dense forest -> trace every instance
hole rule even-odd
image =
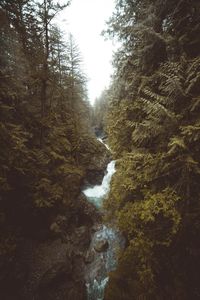
[[[124,248],[119,251],[118,267],[109,274],[109,281],[105,290],[104,300],[166,300],[170,299],[185,300],[200,299],[199,279],[200,275],[200,63],[200,2],[196,0],[115,0],[115,9],[103,33],[106,38],[117,40],[120,46],[113,58],[114,73],[110,85],[95,102],[93,109],[87,99],[87,77],[82,70],[82,57],[77,43],[70,33],[67,39],[55,22],[59,13],[70,6],[71,0],[62,5],[52,0],[0,0],[0,224],[0,300],[88,300],[84,275],[85,261],[95,223],[102,223],[102,216],[81,192],[84,186],[100,184],[111,156],[105,146],[97,140],[95,135],[106,138],[115,162],[116,170],[111,181],[110,191],[104,202],[104,221],[120,231],[125,239]],[[92,259],[87,256],[87,263]]]
[[[57,299],[51,289],[47,295],[44,286],[49,285],[41,283],[39,287],[35,287],[31,281],[38,285],[38,281],[30,276],[34,277],[33,264],[30,258],[38,260],[38,256],[49,256],[49,264],[46,277],[40,280],[49,283],[51,288],[54,277],[62,275],[67,276],[71,267],[67,265],[68,271],[63,270],[63,265],[56,261],[53,270],[51,264],[56,258],[56,253],[63,251],[63,246],[58,244],[54,254],[49,254],[54,248],[53,241],[60,236],[62,240],[75,233],[76,229],[80,231],[81,226],[92,222],[91,207],[87,207],[85,200],[79,197],[83,184],[92,182],[102,177],[106,163],[102,162],[103,154],[106,160],[105,147],[95,138],[90,125],[90,106],[87,100],[86,85],[86,77],[81,69],[82,58],[77,45],[72,35],[66,41],[54,21],[60,11],[70,4],[60,5],[51,0],[38,1],[30,0],[1,0],[0,5],[0,115],[0,230],[0,298],[5,300],[20,299]],[[74,281],[70,279],[71,285],[59,299],[66,299],[66,292],[69,299],[85,299],[83,293],[78,291],[80,284],[73,285]],[[73,257],[67,244],[65,250],[71,261]],[[82,246],[78,245],[72,247],[74,252]],[[74,236],[72,242],[77,242]],[[44,271],[39,272],[38,278]],[[42,266],[41,259],[38,265]],[[81,235],[78,231],[76,236]]]
[[[126,248],[120,256],[119,265],[116,271],[112,273],[106,292],[105,300],[160,299],[200,299],[199,281],[200,271],[200,246],[199,242],[200,228],[200,85],[200,2],[189,0],[120,0],[116,2],[116,8],[104,34],[120,41],[121,46],[115,55],[113,63],[115,68],[112,84],[106,96],[108,104],[108,110],[105,124],[109,140],[109,144],[117,160],[117,171],[112,180],[111,191],[105,205],[108,211],[108,219],[113,221],[126,236]]]

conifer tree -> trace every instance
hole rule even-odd
[[[18,276],[24,270],[25,266],[21,265],[16,254],[21,255],[24,242],[34,239],[38,241],[53,237],[50,228],[51,223],[61,211],[70,220],[76,220],[80,217],[75,214],[80,210],[78,196],[93,154],[104,151],[91,133],[89,126],[89,112],[85,92],[85,79],[81,70],[79,54],[75,45],[71,43],[71,49],[64,44],[62,32],[53,24],[53,18],[63,7],[50,0],[39,1],[29,0],[2,0],[0,4],[0,146],[0,244],[0,299],[16,299],[20,289]],[[9,291],[4,289],[8,286],[13,286]],[[20,295],[18,299],[24,298]]]
[[[199,273],[199,258],[198,243],[195,236],[199,235],[199,195],[200,191],[198,187],[200,168],[198,139],[199,133],[199,119],[198,115],[199,105],[199,42],[195,37],[199,32],[199,19],[200,5],[195,1],[147,1],[139,1],[117,1],[115,13],[110,21],[110,26],[108,33],[117,35],[122,44],[121,48],[115,56],[115,75],[110,93],[110,101],[107,122],[107,128],[111,146],[118,161],[116,174],[113,179],[111,193],[106,203],[110,216],[125,235],[127,240],[127,246],[120,258],[118,270],[112,274],[105,299],[197,299],[199,295],[198,281]]]

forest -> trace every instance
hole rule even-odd
[[[94,180],[94,172],[97,182],[104,171],[104,162],[108,157],[103,145],[97,141],[90,126],[90,106],[87,100],[86,87],[86,77],[81,68],[81,55],[73,36],[69,34],[69,39],[64,41],[61,31],[53,23],[55,17],[68,3],[64,7],[51,0],[38,1],[22,0],[2,0],[0,4],[0,117],[0,231],[0,299],[9,300],[16,299],[57,299],[54,291],[46,289],[47,283],[41,283],[42,287],[36,288],[37,280],[33,280],[35,270],[41,262],[40,256],[49,256],[49,260],[40,272],[47,269],[47,273],[41,281],[47,281],[52,286],[50,278],[57,274],[64,277],[63,281],[68,274],[62,270],[66,267],[65,254],[51,265],[52,255],[65,250],[71,263],[66,268],[72,268],[71,261],[75,261],[75,265],[79,264],[76,259],[76,247],[79,251],[82,246],[71,245],[71,251],[67,241],[72,238],[74,243],[78,241],[78,236],[82,226],[92,222],[94,212],[86,205],[85,200],[78,196],[84,183]],[[59,299],[66,299],[66,293],[71,294],[68,299],[82,299],[82,283],[76,283],[76,289],[73,288],[74,281],[70,276],[69,285],[61,295]],[[64,243],[55,246],[53,241],[59,236]],[[48,254],[53,247],[55,253]],[[64,259],[63,266],[60,261]],[[71,236],[76,233],[75,237]]]
[[[112,224],[124,236],[125,246],[119,251],[117,267],[110,272],[103,300],[191,300],[200,299],[200,134],[200,2],[196,0],[116,0],[114,13],[106,23],[103,34],[105,38],[118,41],[120,46],[113,56],[113,74],[109,88],[105,89],[92,108],[87,98],[87,77],[81,69],[82,57],[77,44],[71,33],[66,42],[61,31],[54,23],[57,14],[69,6],[71,1],[66,1],[62,5],[52,0],[0,0],[0,7],[0,209],[0,299],[7,300],[86,300],[98,300],[98,297],[88,298],[84,278],[84,256],[89,246],[94,225],[98,223]],[[103,203],[104,216],[81,194],[83,187],[100,184],[105,173],[106,166],[113,157],[116,171],[112,177],[109,191]],[[95,133],[105,139],[110,148],[110,152],[96,138]]]

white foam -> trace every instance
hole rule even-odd
[[[97,138],[97,140],[98,140],[103,144],[104,144],[105,147],[110,151],[110,150],[109,146],[105,143],[103,141],[101,138]]]
[[[107,167],[107,172],[103,179],[102,183],[103,184],[94,186],[95,187],[85,189],[83,192],[85,194],[89,201],[94,203],[97,207],[101,207],[102,201],[105,197],[106,195],[109,191],[110,187],[110,183],[112,176],[115,172],[115,162],[114,160],[110,162]]]

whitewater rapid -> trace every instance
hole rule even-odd
[[[97,185],[93,187],[89,188],[88,188],[85,190],[83,192],[87,198],[89,202],[93,203],[97,208],[101,208],[102,206],[103,201],[105,197],[108,193],[109,192],[111,179],[116,170],[115,169],[115,162],[113,159],[107,166],[106,174],[104,177],[101,185]]]
[[[94,255],[92,262],[86,265],[85,276],[86,284],[87,288],[88,300],[104,300],[104,295],[105,287],[109,280],[108,274],[116,268],[117,262],[117,255],[119,251],[123,246],[124,242],[122,237],[120,233],[115,229],[101,224],[99,229],[93,235],[89,250],[90,255]],[[109,194],[111,180],[113,175],[116,171],[115,166],[115,161],[113,160],[107,165],[107,169],[101,185],[97,185],[93,187],[88,188],[83,191],[89,202],[93,203],[98,209],[101,209],[105,198]],[[108,242],[108,249],[104,252],[99,253],[94,251],[95,244],[99,241],[103,240]],[[102,140],[100,142],[104,143]],[[107,146],[106,144],[103,145]]]

